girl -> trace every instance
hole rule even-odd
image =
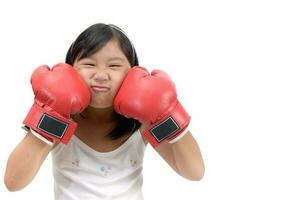
[[[183,108],[176,99],[174,85],[166,74],[161,71],[155,71],[150,75],[145,68],[137,67],[139,63],[134,47],[124,32],[116,26],[98,23],[91,26],[81,33],[68,50],[65,63],[72,65],[76,75],[66,66],[62,64],[52,69],[51,73],[56,75],[48,75],[49,68],[39,68],[32,77],[31,81],[35,95],[35,106],[46,108],[45,118],[40,118],[38,126],[32,116],[38,113],[32,107],[24,122],[25,126],[28,133],[11,154],[8,160],[5,176],[5,184],[9,191],[16,191],[22,189],[33,179],[50,151],[52,155],[54,179],[55,199],[143,199],[142,192],[142,167],[144,151],[149,142],[166,162],[180,175],[190,180],[200,180],[204,173],[204,163],[198,145],[187,128],[190,118]],[[39,78],[44,76],[46,70],[46,78]],[[85,85],[80,84],[83,79]],[[146,79],[141,80],[139,76]],[[69,116],[73,120],[68,120]],[[56,77],[64,77],[60,79]]]

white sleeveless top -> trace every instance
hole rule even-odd
[[[52,150],[54,184],[55,199],[58,200],[91,200],[95,199],[116,200],[143,200],[142,189],[143,178],[142,173],[143,159],[145,148],[145,144],[139,130],[137,130],[118,148],[110,152],[97,152],[87,145],[74,135],[67,145],[59,144]]]

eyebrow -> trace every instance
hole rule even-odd
[[[108,58],[108,61],[115,61],[116,60],[123,61],[125,60],[121,57],[119,57],[115,56],[117,57],[112,57]],[[96,60],[96,59],[93,55],[85,58],[80,59],[80,60],[87,59],[92,60]]]
[[[120,57],[112,57],[107,60],[111,61],[114,60],[118,60],[123,61],[124,59]]]

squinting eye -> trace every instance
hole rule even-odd
[[[87,63],[83,64],[83,65],[91,67],[95,66],[95,64],[90,63]]]
[[[111,65],[108,67],[120,67],[122,65]]]

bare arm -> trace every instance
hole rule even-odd
[[[178,172],[184,177],[191,180],[201,180],[204,174],[205,169],[204,164],[204,162],[201,154],[200,149],[196,141],[193,137],[191,133],[190,132],[185,135],[185,136],[175,143],[174,144],[170,144],[173,152],[174,159],[178,169]]]
[[[161,144],[155,148],[156,152],[167,162],[170,167],[180,175],[190,180],[197,181],[201,180],[203,176],[205,171],[204,162],[201,154],[200,149],[196,141],[189,130],[181,139],[176,142],[172,144],[165,142]],[[149,127],[143,124],[140,129],[141,133]],[[144,137],[143,140],[147,143],[146,139]]]
[[[162,144],[155,149],[166,162],[179,174],[189,180],[198,181],[202,179],[205,170],[204,166],[204,162],[201,154],[200,149],[197,143],[190,132],[189,132],[174,144],[166,143],[166,142]]]
[[[24,138],[17,146],[14,150],[10,155],[8,159],[5,174],[4,181],[6,186],[9,191],[15,191],[19,190],[23,188],[30,183],[37,173],[41,165],[53,147],[49,145],[39,139],[35,136],[34,136],[29,130],[27,134]]]

